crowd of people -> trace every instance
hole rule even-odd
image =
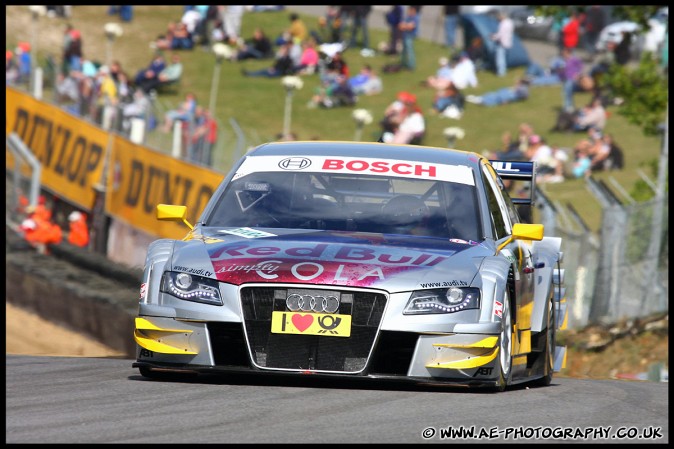
[[[378,50],[399,57],[399,61],[378,69],[367,63],[355,69],[347,62],[349,51],[360,49],[362,56],[372,51],[368,25],[371,6],[328,6],[314,27],[308,26],[298,14],[290,12],[285,30],[277,36],[269,36],[262,27],[256,27],[250,37],[241,36],[241,25],[246,6],[206,6],[185,6],[181,17],[176,17],[152,43],[156,51],[146,65],[128,74],[119,60],[106,65],[94,62],[83,50],[82,33],[70,24],[65,27],[62,58],[55,82],[56,91],[70,112],[93,117],[105,128],[129,133],[133,119],[147,118],[158,131],[171,132],[179,124],[184,136],[183,155],[186,159],[211,165],[213,144],[217,141],[217,122],[210,111],[198,103],[194,94],[188,93],[182,103],[160,117],[151,117],[153,99],[167,87],[180,83],[183,73],[182,52],[219,42],[225,43],[233,50],[227,59],[240,64],[242,76],[276,78],[291,75],[316,77],[320,82],[307,106],[321,108],[354,107],[360,95],[377,95],[385,92],[382,74],[416,70],[415,40],[419,33],[421,6],[392,6],[385,14],[390,39]],[[492,40],[496,50],[488,57],[482,38],[475,38],[462,49],[456,47],[456,34],[460,26],[461,6],[447,6],[443,8],[446,55],[440,58],[438,69],[421,83],[434,92],[428,113],[460,120],[467,107],[495,107],[529,100],[538,85],[560,85],[560,114],[550,132],[604,132],[610,114],[606,110],[611,98],[602,88],[601,77],[610,65],[623,63],[620,49],[613,49],[588,68],[575,53],[579,46],[596,41],[601,19],[595,7],[590,7],[584,15],[573,13],[559,22],[559,53],[545,69],[532,63],[515,84],[477,94],[464,95],[465,89],[479,89],[479,74],[487,66],[485,58],[492,57],[497,77],[507,74],[506,57],[512,47],[515,33],[512,21],[506,14],[498,14],[498,29],[486,39]],[[424,105],[419,105],[415,92],[398,92],[379,120],[383,140],[399,143],[422,143],[426,131]],[[7,84],[18,83],[25,79],[30,55],[29,43],[21,42],[14,52],[7,50]],[[574,150],[586,148],[591,170],[621,167],[622,162],[599,163],[599,154],[606,155],[605,149],[616,144],[597,144],[597,139],[587,139],[591,144],[579,143]],[[527,146],[514,155],[523,158],[550,159],[544,137],[537,133],[538,138],[524,140]],[[589,105],[577,108],[574,101],[576,92],[592,92],[593,98]],[[573,172],[555,165],[546,179],[556,180]],[[268,60],[270,65],[257,70],[247,70],[248,60]],[[125,20],[132,21],[132,11],[125,11]],[[108,14],[122,14],[120,10],[111,8]],[[603,133],[602,143],[611,138]],[[526,148],[543,145],[527,152]]]

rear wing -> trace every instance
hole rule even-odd
[[[517,180],[531,182],[528,189],[529,193],[529,198],[511,198],[513,203],[519,205],[523,204],[530,205],[534,205],[535,199],[535,175],[536,169],[535,162],[511,161],[504,161],[490,160],[491,165],[501,178],[505,180]]]

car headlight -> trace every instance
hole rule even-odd
[[[478,309],[480,305],[480,290],[477,288],[464,288],[453,287],[445,289],[419,290],[413,292],[402,314],[410,315],[413,314],[428,314],[451,313],[471,309]]]
[[[221,297],[218,284],[215,280],[182,272],[176,272],[166,271],[162,277],[161,291],[183,300],[205,303],[215,305],[222,305]]]

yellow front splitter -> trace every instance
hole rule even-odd
[[[188,329],[170,329],[160,328],[145,318],[136,317],[135,322],[134,339],[139,346],[143,348],[157,353],[172,354],[194,355],[199,353],[190,350],[188,342],[189,336],[193,331]]]

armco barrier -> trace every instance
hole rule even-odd
[[[89,254],[82,258],[81,248],[60,245],[54,248],[60,255],[41,255],[31,248],[8,226],[6,232],[6,301],[35,313],[45,319],[84,334],[112,348],[125,353],[127,357],[135,358],[135,343],[133,339],[134,321],[138,306],[140,276],[132,270],[127,271],[102,257],[96,258]],[[78,260],[87,266],[86,270],[76,265]],[[93,267],[99,267],[100,273],[96,273]],[[70,261],[64,265],[63,259]]]

